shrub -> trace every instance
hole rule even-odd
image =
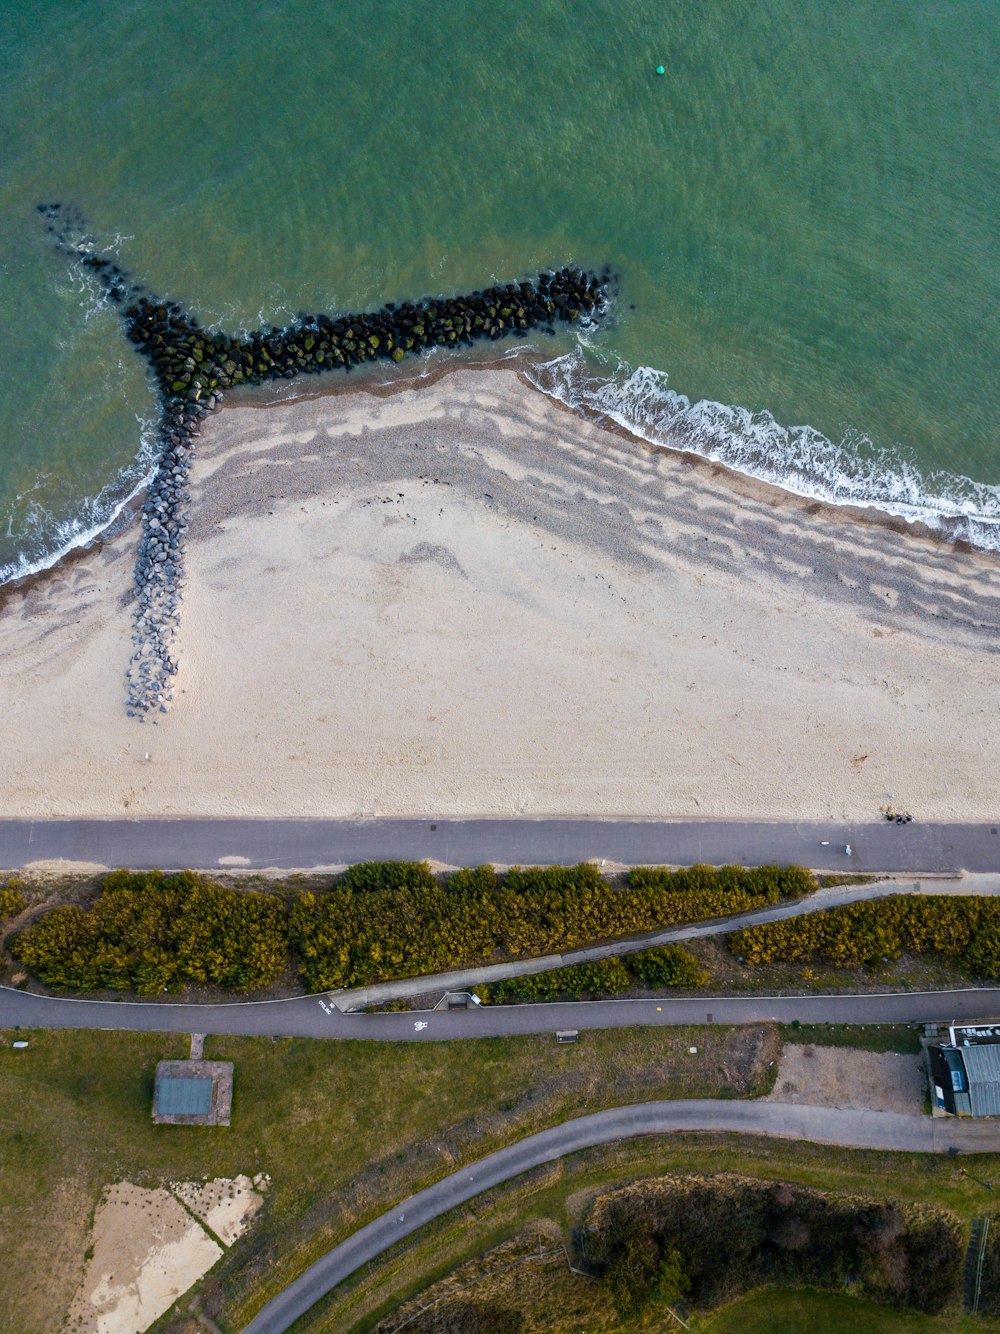
[[[626,990],[631,984],[629,973],[620,958],[613,958],[513,978],[493,984],[489,989],[489,998],[502,1003],[509,1000],[532,1001],[546,1001],[558,998],[574,998],[584,996],[614,995]]]
[[[705,985],[709,975],[700,968],[694,955],[679,945],[667,945],[627,956],[626,963],[629,970],[638,981],[651,988],[668,987],[698,988]]]
[[[188,872],[171,875],[122,871],[107,875],[101,893],[90,908],[62,907],[47,913],[11,941],[11,952],[50,985],[84,989],[134,989],[148,995],[172,986],[193,983],[248,990],[270,985],[286,966],[288,949],[284,905],[274,895],[225,889]]]
[[[926,1206],[838,1195],[793,1185],[721,1175],[713,1178],[666,1178],[636,1182],[599,1197],[593,1205],[583,1240],[587,1256],[604,1278],[618,1307],[627,1315],[658,1299],[658,1292],[686,1290],[695,1304],[709,1307],[762,1284],[797,1284],[837,1288],[850,1276],[870,1297],[896,1305],[914,1307],[930,1315],[944,1309],[958,1294],[964,1251],[963,1227],[953,1214]]]
[[[11,952],[50,985],[89,989],[137,989],[148,994],[170,987],[194,983],[248,990],[270,985],[285,968],[290,949],[309,990],[317,992],[559,950],[700,918],[743,912],[812,886],[811,876],[798,868],[693,867],[685,871],[638,867],[622,888],[607,882],[595,865],[513,868],[501,876],[491,866],[464,869],[436,879],[426,862],[367,862],[350,867],[328,891],[294,895],[289,912],[275,895],[223,888],[189,872],[171,875],[120,871],[105,876],[100,895],[89,908],[64,907],[48,912],[11,940]],[[614,994],[635,977],[651,986],[700,986],[704,979],[688,952],[673,946],[637,954],[626,975],[617,961],[579,985],[560,982],[562,993]]]
[[[692,920],[746,911],[814,887],[810,874],[800,868],[693,867],[685,871],[636,867],[623,888],[612,887],[595,865],[513,868],[501,876],[490,866],[461,870],[438,882],[424,864],[366,864],[363,875],[351,872],[328,892],[303,895],[292,908],[289,933],[309,990],[320,991],[469,966],[478,962],[540,954]]]
[[[709,976],[700,969],[694,956],[680,946],[670,945],[639,953],[512,978],[476,990],[481,1000],[497,1003],[542,1001],[559,998],[577,999],[619,994],[638,982],[651,987],[675,987],[696,988],[704,985]]]
[[[20,885],[15,879],[0,888],[0,921],[17,916],[26,908],[27,902]]]
[[[902,896],[847,905],[793,919],[742,929],[729,936],[729,949],[750,965],[811,960],[817,957],[841,966],[856,966],[899,957],[900,953],[933,953],[958,958],[973,974],[986,978],[1000,977],[1000,904],[996,900],[967,896]]]

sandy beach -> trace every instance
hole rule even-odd
[[[123,708],[137,526],[7,596],[0,612],[2,747],[0,751],[0,815],[585,815],[874,818],[890,799],[920,818],[991,819],[1000,813],[993,770],[1000,691],[1000,562],[777,493],[583,420],[537,392],[513,369],[460,369],[383,392],[350,389],[266,407],[232,401],[207,424],[192,476],[189,583],[179,639],[178,703],[153,726],[128,719]]]

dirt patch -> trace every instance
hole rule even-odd
[[[926,1083],[921,1056],[911,1054],[879,1053],[846,1048],[791,1044],[783,1048],[774,1089],[767,1101],[909,1113],[920,1112],[923,1108]]]
[[[263,1204],[262,1192],[267,1188],[268,1178],[261,1173],[252,1180],[243,1174],[231,1179],[217,1179],[204,1184],[191,1183],[176,1183],[172,1188],[175,1195],[226,1247],[230,1246],[244,1233]]]
[[[241,1177],[202,1183],[178,1183],[171,1189],[147,1189],[126,1181],[107,1188],[95,1215],[84,1278],[64,1325],[64,1334],[136,1334],[145,1330],[218,1261],[227,1247],[243,1234],[264,1201],[254,1185],[266,1185],[266,1180]]]

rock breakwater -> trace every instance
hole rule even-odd
[[[128,339],[148,362],[157,383],[161,404],[155,467],[142,510],[142,529],[135,571],[134,647],[127,674],[126,711],[141,721],[169,710],[178,668],[175,644],[185,580],[184,539],[189,520],[188,476],[202,418],[222,403],[224,392],[233,387],[342,369],[381,359],[397,362],[436,348],[471,346],[474,342],[524,336],[531,331],[594,318],[605,311],[610,276],[570,267],[540,273],[535,279],[496,285],[464,296],[389,303],[377,311],[338,315],[302,314],[285,329],[274,326],[235,335],[205,329],[176,303],[159,299],[127,275],[115,261],[99,253],[78,212],[52,202],[37,206],[53,242],[94,278],[106,298],[120,310]]]

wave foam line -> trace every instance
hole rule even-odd
[[[596,372],[581,348],[553,360],[527,368],[527,375],[537,388],[571,408],[613,422],[652,444],[688,451],[805,498],[841,505],[871,508],[914,522],[921,522],[952,539],[963,539],[981,549],[1000,552],[1000,488],[945,471],[925,473],[899,449],[877,449],[862,432],[849,433],[838,445],[810,426],[782,426],[767,412],[706,400],[693,402],[670,388],[667,373],[648,366],[633,367],[621,361],[610,373]]]
[[[136,460],[124,469],[95,496],[85,498],[74,516],[59,520],[37,505],[29,515],[27,535],[20,538],[20,544],[30,543],[30,549],[22,552],[17,559],[0,565],[0,586],[32,576],[56,565],[74,550],[86,547],[96,539],[114,532],[117,521],[148,485],[153,471],[151,439],[144,427],[142,446]]]

